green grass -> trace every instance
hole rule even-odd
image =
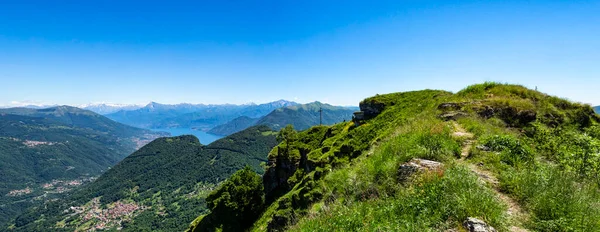
[[[580,122],[571,118],[567,118],[560,124],[543,124],[551,120],[540,118],[536,122],[517,130],[504,128],[494,121],[477,119],[465,119],[458,121],[475,134],[480,144],[488,146],[492,151],[488,152],[473,148],[468,160],[473,163],[483,163],[484,167],[494,172],[499,178],[501,190],[509,194],[517,200],[529,215],[528,220],[524,222],[525,226],[534,231],[596,231],[600,226],[600,198],[597,179],[598,173],[597,168],[600,163],[598,157],[599,148],[597,128],[597,124],[582,128]],[[568,117],[578,117],[577,114],[564,114]],[[554,101],[560,103],[560,99],[550,98]],[[559,107],[568,108],[572,105],[563,105]]]
[[[600,202],[597,184],[587,181],[573,181],[578,179],[576,175],[566,172],[555,166],[540,166],[535,169],[510,169],[502,173],[501,179],[502,187],[505,191],[513,195],[533,216],[527,225],[532,229],[538,231],[597,231],[600,226]]]
[[[265,209],[254,223],[251,231],[281,230],[304,231],[435,231],[459,228],[466,217],[479,217],[502,232],[515,225],[522,225],[533,231],[593,231],[600,227],[600,202],[598,185],[600,165],[600,119],[589,106],[571,102],[517,85],[488,82],[470,86],[455,94],[441,91],[428,90],[380,95],[365,99],[361,104],[382,111],[377,117],[363,121],[359,126],[347,123],[312,128],[298,133],[293,139],[279,145],[271,151],[266,173],[277,174],[263,177],[264,186],[283,180],[276,192],[265,189],[267,198]],[[407,180],[398,177],[398,167],[413,158],[423,158],[442,162],[445,166],[444,170],[426,173]],[[466,161],[458,161],[465,138],[453,138],[452,133],[455,129],[452,122],[443,122],[438,116],[450,110],[459,111],[464,115],[456,121],[465,129],[474,134],[475,143]],[[514,218],[506,214],[507,207],[500,202],[498,189],[517,200],[525,211],[525,217]],[[470,170],[473,164],[499,178],[499,186],[485,184]],[[460,102],[455,109],[438,109],[439,103]],[[477,145],[487,146],[490,150],[477,149]]]
[[[345,202],[338,201],[333,204],[314,208],[307,217],[299,221],[297,225],[292,227],[290,231],[435,231],[455,228],[468,217],[479,217],[499,229],[505,229],[505,206],[499,202],[492,191],[482,184],[468,169],[458,166],[454,166],[447,169],[441,177],[439,173],[430,173],[415,181],[414,185],[402,189],[393,196],[382,198],[372,198],[361,201]]]

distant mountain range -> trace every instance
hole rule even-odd
[[[205,200],[208,193],[237,170],[249,165],[255,171],[259,173],[265,172],[259,163],[267,161],[267,154],[277,144],[276,133],[265,126],[251,128],[216,141],[207,146],[202,145],[194,136],[183,136],[157,139],[126,158],[92,183],[84,187],[70,198],[56,203],[51,207],[32,208],[29,212],[16,218],[17,231],[36,231],[55,230],[62,220],[63,229],[72,230],[77,229],[82,231],[98,227],[109,230],[122,227],[124,231],[184,231],[188,226],[188,221],[194,220],[194,215],[207,211]],[[109,217],[102,216],[114,211],[113,216]],[[113,211],[108,209],[114,206]]]
[[[600,113],[600,106],[596,106],[592,108],[594,109],[596,113]]]
[[[316,125],[319,125],[321,116],[319,110],[322,109],[322,123],[325,125],[329,125],[341,122],[345,120],[351,120],[353,112],[357,110],[352,107],[344,107],[334,106],[317,102],[312,103],[283,107],[279,108],[260,118],[251,118],[246,116],[242,116],[224,124],[215,127],[207,132],[209,133],[219,135],[228,135],[244,129],[254,125],[265,125],[275,130],[278,130],[289,124],[293,125],[296,130],[304,130]]]
[[[0,176],[0,224],[31,203],[34,197],[51,196],[65,191],[74,186],[59,185],[57,181],[73,181],[80,184],[83,180],[98,175],[118,162],[129,154],[150,141],[165,134],[158,133],[121,124],[90,111],[67,106],[61,106],[44,109],[14,108],[0,109]],[[54,187],[43,187],[46,183]]]
[[[107,115],[107,117],[119,122],[130,125],[143,128],[172,128],[176,127],[185,128],[190,128],[194,127],[203,130],[208,130],[218,125],[226,123],[238,117],[243,116],[254,118],[261,117],[269,113],[278,108],[289,106],[297,105],[298,103],[282,100],[259,105],[255,104],[239,105],[228,104],[218,105],[190,104],[167,105],[153,102],[137,110],[123,110]]]
[[[120,104],[100,103],[96,103],[94,104],[86,104],[78,106],[80,108],[92,111],[96,113],[104,115],[114,113],[123,110],[136,110],[141,108],[145,106],[141,105]]]

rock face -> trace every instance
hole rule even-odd
[[[469,217],[463,224],[464,227],[470,232],[496,232],[496,230],[483,221],[476,218],[474,218]]]
[[[302,169],[307,173],[315,169],[314,163],[308,161],[307,155],[309,151],[304,149],[298,149],[300,157],[293,158],[283,155],[283,151],[277,147],[272,150],[278,152],[277,156],[273,158],[269,158],[268,166],[263,177],[263,184],[265,192],[265,198],[266,202],[272,202],[279,197],[289,191],[290,191],[293,186],[288,181],[289,178],[294,175],[298,169]]]
[[[364,119],[370,119],[375,117],[382,112],[385,108],[385,104],[374,100],[369,100],[371,101],[364,101],[359,104],[360,110],[365,113],[364,114]]]
[[[287,181],[296,171],[299,165],[299,160],[286,158],[277,158],[273,160],[269,160],[268,164],[269,166],[266,171],[263,177],[263,183],[266,194],[266,201],[271,202],[275,199],[291,189]]]
[[[444,112],[438,117],[446,121],[452,120],[455,120],[462,117],[468,116],[468,114],[460,110],[468,103],[464,103],[446,102],[448,103],[443,103],[438,106],[439,111],[440,110]]]
[[[537,113],[533,110],[522,110],[508,105],[504,106],[499,106],[483,105],[481,106],[474,106],[473,109],[482,117],[487,119],[493,117],[497,117],[509,124],[515,126],[521,125],[525,125],[537,119]]]
[[[438,109],[446,111],[451,110],[460,110],[465,104],[466,103],[461,103],[450,102],[446,103],[443,103],[438,106]]]
[[[398,179],[402,182],[408,180],[410,177],[419,172],[434,171],[440,170],[443,168],[443,164],[439,162],[428,160],[415,158],[410,161],[404,164],[402,164],[398,170]]]
[[[465,117],[469,115],[468,114],[460,111],[451,111],[453,112],[448,112],[440,115],[439,117],[444,120],[447,121],[452,120],[456,120],[459,118]]]

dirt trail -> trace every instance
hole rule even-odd
[[[496,176],[492,173],[486,170],[481,169],[479,166],[467,163],[465,160],[469,155],[469,153],[476,141],[473,134],[468,132],[459,124],[453,121],[454,132],[453,136],[464,140],[459,162],[464,164],[480,178],[484,182],[490,184],[498,196],[500,200],[508,206],[507,213],[509,217],[509,222],[514,225],[509,228],[511,232],[527,232],[529,231],[521,227],[520,227],[523,220],[527,218],[527,215],[516,201],[506,194],[501,192],[499,189],[499,182]]]

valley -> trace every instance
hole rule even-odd
[[[0,206],[3,210],[0,214],[0,224],[4,224],[27,208],[48,201],[52,201],[59,198],[82,185],[91,182],[97,177],[132,152],[153,140],[166,134],[131,127],[117,123],[93,112],[65,106],[43,109],[34,109],[18,108],[0,109],[0,157],[3,161],[0,165]]]

